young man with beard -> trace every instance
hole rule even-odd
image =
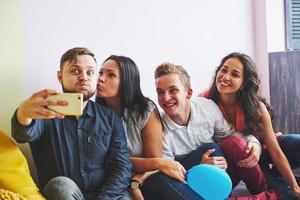
[[[12,117],[12,134],[15,140],[22,143],[29,142],[38,173],[40,188],[44,188],[44,194],[48,200],[79,200],[121,199],[128,185],[131,174],[131,164],[124,131],[122,124],[118,116],[110,110],[95,103],[89,100],[95,94],[98,71],[95,56],[89,49],[83,48],[73,48],[64,53],[60,62],[60,70],[57,75],[58,79],[62,86],[64,92],[71,93],[79,93],[83,94],[83,114],[80,116],[65,116],[48,108],[47,106],[54,105],[64,106],[66,102],[58,101],[56,102],[47,100],[47,97],[59,93],[51,89],[45,89],[35,93],[21,104]]]

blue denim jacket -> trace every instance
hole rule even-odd
[[[12,119],[12,134],[15,140],[22,143],[29,142],[38,173],[40,188],[43,188],[48,181],[57,176],[65,176],[71,178],[79,187],[84,195],[96,197],[92,199],[117,199],[121,197],[126,189],[131,175],[131,164],[124,129],[118,116],[109,109],[90,101],[89,101],[82,115],[78,118],[71,116],[67,116],[63,119],[36,119],[28,126],[22,126],[16,119],[16,111]]]

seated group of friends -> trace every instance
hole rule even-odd
[[[140,85],[140,77],[138,68],[134,61],[128,57],[112,55],[105,60],[99,70],[93,52],[86,48],[74,48],[65,52],[61,58],[60,65],[57,77],[62,87],[63,92],[82,93],[84,110],[82,116],[65,116],[48,108],[51,105],[67,105],[62,101],[50,101],[46,98],[59,92],[52,89],[45,89],[37,92],[20,104],[12,118],[12,136],[19,143],[29,143],[36,166],[38,175],[39,187],[46,199],[53,200],[98,200],[103,199],[168,200],[198,200],[203,198],[189,187],[185,179],[187,170],[198,164],[208,164],[218,166],[229,174],[234,188],[240,181],[244,181],[251,194],[258,194],[270,188],[275,189],[283,199],[300,199],[299,179],[293,175],[292,169],[300,167],[299,153],[300,149],[300,135],[274,133],[269,106],[259,93],[259,80],[255,64],[249,56],[241,53],[231,53],[222,59],[216,70],[211,87],[196,97],[192,97],[193,92],[190,81],[190,76],[182,66],[170,63],[162,63],[155,70],[154,75],[158,102],[163,112],[160,113],[154,102],[143,95]],[[89,99],[96,93],[96,102]]]

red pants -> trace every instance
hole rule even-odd
[[[246,146],[247,148],[247,143],[245,139],[239,136],[229,136],[220,142],[225,159],[226,158],[228,165],[228,169],[227,171],[232,180],[233,188],[242,180],[246,185],[251,194],[257,194],[263,191],[267,188],[266,181],[263,173],[258,163],[252,168],[239,167],[237,164],[239,160],[243,160],[249,156],[245,153]]]

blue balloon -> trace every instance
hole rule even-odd
[[[201,164],[193,167],[187,172],[187,182],[190,187],[202,197],[206,200],[222,200],[226,199],[229,195],[232,189],[232,183],[230,178],[228,174],[223,170],[216,166],[205,164]]]

